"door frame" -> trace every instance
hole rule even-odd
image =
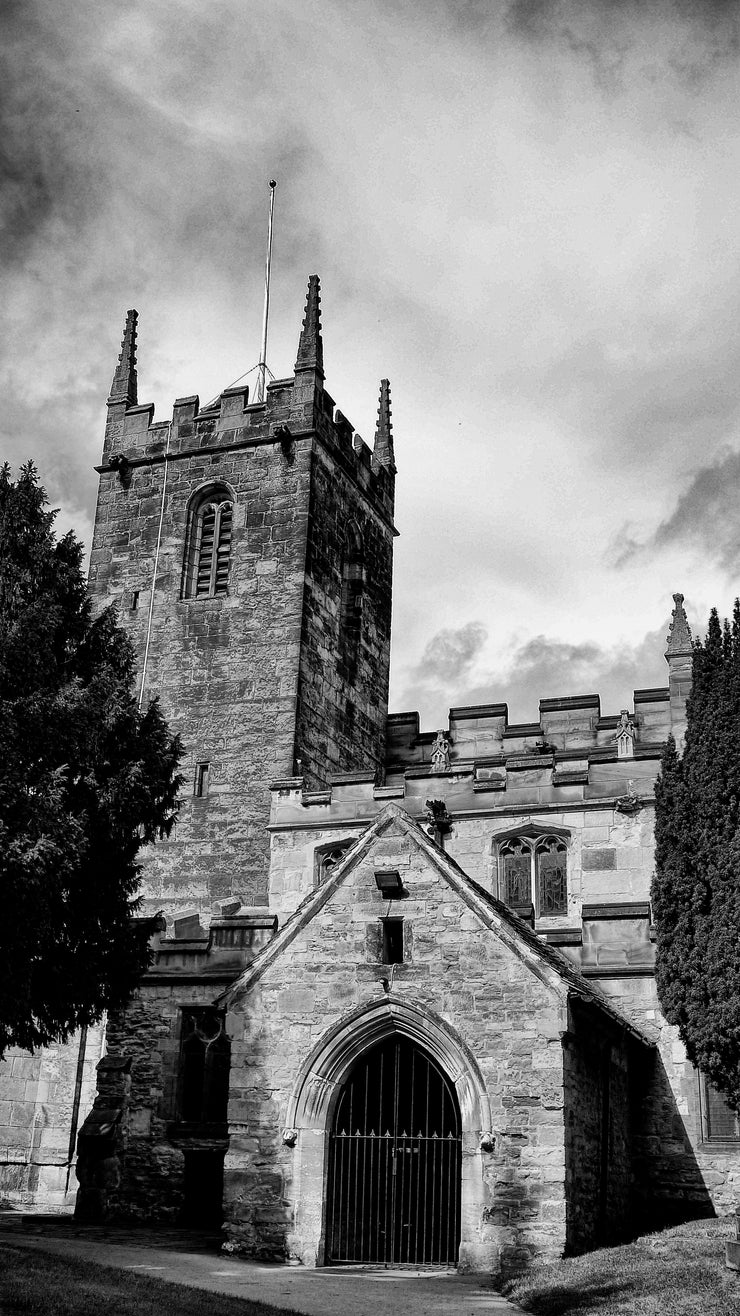
[[[486,1269],[489,1249],[481,1240],[481,1222],[488,1195],[484,1182],[482,1147],[491,1137],[491,1111],[487,1090],[477,1061],[455,1030],[427,1007],[388,995],[350,1013],[325,1034],[300,1068],[288,1105],[282,1141],[294,1149],[293,1173],[285,1189],[292,1203],[294,1229],[288,1241],[290,1252],[308,1265],[324,1265],[328,1155],[328,1136],[332,1126],[336,1102],[355,1061],[378,1042],[395,1033],[401,1033],[429,1054],[455,1089],[460,1113],[462,1138],[461,1179],[461,1223],[458,1265],[461,1269]]]
[[[358,1056],[338,1092],[327,1132],[327,1188],[325,1198],[327,1264],[412,1265],[456,1265],[459,1250],[462,1130],[456,1089],[427,1050],[397,1030]],[[350,1129],[337,1127],[348,1119],[347,1108],[340,1118],[340,1109],[360,1091],[372,1105],[351,1116]],[[381,1079],[392,1058],[391,1093]],[[344,1255],[328,1255],[332,1236]],[[417,1092],[415,1113],[407,1103],[409,1093]],[[438,1086],[433,1109],[428,1098],[436,1079]],[[383,1097],[392,1099],[387,1109]],[[358,1232],[357,1218],[364,1222]]]

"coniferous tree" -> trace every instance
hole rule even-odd
[[[94,618],[81,567],[82,547],[71,532],[58,540],[35,469],[30,462],[13,483],[8,466],[0,468],[0,963],[0,1057],[10,1044],[30,1048],[66,1038],[78,1026],[96,1021],[105,1009],[124,1006],[148,962],[147,929],[134,919],[141,847],[169,833],[175,819],[180,743],[170,735],[156,701],[140,712],[133,694],[134,660],[132,648],[110,608]]]
[[[712,610],[706,641],[694,644],[692,692],[687,705],[687,732],[683,756],[679,758],[672,737],[666,747],[656,788],[656,870],[651,891],[657,933],[656,978],[660,1002],[668,1022],[677,1025],[689,1057],[736,1110],[740,1108],[740,836],[738,806],[740,798],[740,603],[736,600],[732,624],[721,625],[716,610]]]

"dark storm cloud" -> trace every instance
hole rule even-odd
[[[738,518],[738,489],[740,485],[740,452],[724,452],[716,462],[698,471],[685,491],[680,497],[672,514],[660,524],[648,546],[657,550],[675,545],[681,546],[689,543],[716,562],[733,577],[737,577],[740,560],[740,522]]]
[[[590,65],[596,85],[604,92],[615,93],[622,89],[624,72],[634,48],[643,45],[646,58],[644,75],[653,79],[662,57],[667,67],[686,84],[698,89],[715,64],[736,57],[740,44],[740,26],[736,0],[559,0],[513,0],[506,12],[506,26],[511,33],[533,43],[559,45]],[[665,33],[670,27],[673,40],[663,53],[655,43],[655,35],[662,28]],[[649,32],[654,37],[650,45],[646,44]],[[676,41],[684,32],[685,42]]]
[[[674,548],[697,551],[704,560],[715,563],[732,578],[736,578],[740,559],[740,525],[737,514],[738,488],[740,484],[740,453],[723,449],[714,461],[694,474],[685,490],[681,493],[671,514],[661,522],[651,535],[641,537],[634,526],[626,522],[612,539],[605,559],[618,569],[642,558],[647,558],[662,550]]]
[[[105,229],[108,250],[106,276],[110,284],[137,261],[143,283],[154,268],[221,266],[233,256],[234,236],[252,230],[262,244],[265,207],[263,192],[250,181],[249,159],[256,143],[274,136],[273,167],[292,175],[310,166],[312,155],[299,121],[289,133],[265,112],[254,126],[244,123],[219,94],[219,84],[244,51],[244,22],[238,9],[223,11],[218,42],[212,40],[211,18],[172,4],[158,6],[157,21],[149,23],[146,6],[132,6],[130,38],[119,5],[60,4],[53,15],[31,0],[27,6],[5,15],[2,129],[2,218],[5,240],[4,261],[24,261],[37,246],[49,244],[57,251],[84,239],[85,228]],[[255,40],[249,62],[250,93],[258,101],[266,76],[255,61]],[[241,169],[234,169],[235,145],[241,133],[245,138]]]
[[[451,681],[455,683],[466,678],[474,661],[481,651],[487,638],[487,630],[481,622],[472,621],[457,629],[444,629],[437,632],[427,645],[419,663],[411,675],[412,684],[418,681],[427,686],[435,687],[440,683],[447,687]]]
[[[469,623],[457,630],[443,630],[428,643],[421,661],[409,671],[402,708],[419,708],[423,725],[437,725],[449,706],[507,701],[510,722],[536,720],[540,699],[595,693],[600,694],[603,713],[615,712],[631,703],[633,689],[664,685],[668,677],[664,656],[669,617],[667,610],[665,626],[646,634],[642,640],[633,645],[622,643],[611,648],[594,641],[572,643],[539,635],[513,646],[509,655],[482,677],[479,659],[486,635],[480,623]]]
[[[297,178],[315,159],[300,122],[289,133],[267,112],[249,126],[222,93],[216,68],[246,66],[243,41],[238,42],[239,7],[226,14],[219,41],[206,40],[206,17],[164,1],[150,17],[146,6],[61,1],[53,7],[30,0],[22,6],[3,6],[0,27],[3,93],[0,123],[0,225],[4,294],[0,307],[0,386],[4,395],[1,450],[15,468],[31,455],[67,521],[79,514],[81,535],[88,532],[95,487],[91,466],[99,457],[105,402],[126,308],[133,304],[141,311],[140,380],[142,400],[148,401],[163,383],[169,408],[173,359],[155,348],[167,324],[191,314],[197,335],[207,335],[218,312],[244,292],[247,281],[242,254],[247,240],[258,250],[264,244],[267,180],[250,169],[255,141],[268,146],[271,168]],[[283,203],[280,256],[284,273],[299,263],[302,280],[307,268],[304,245],[311,235],[287,197]],[[254,66],[248,70],[257,102],[264,79]],[[254,303],[259,305],[260,262],[253,263]],[[190,380],[179,392],[195,392]],[[250,56],[257,60],[256,38]]]
[[[4,263],[20,260],[56,211],[65,214],[70,219],[77,218],[91,205],[95,176],[90,164],[76,159],[66,148],[67,134],[84,132],[79,121],[75,127],[73,120],[81,109],[72,84],[64,82],[51,57],[56,42],[47,49],[34,4],[4,8],[0,22],[1,69],[3,96],[0,124],[0,216]],[[65,54],[63,39],[58,54],[63,59]]]
[[[4,401],[3,429],[14,437],[12,445],[3,441],[0,461],[9,461],[15,474],[20,465],[31,458],[40,469],[40,480],[49,493],[52,505],[61,508],[58,526],[63,532],[74,525],[77,534],[89,549],[92,524],[91,514],[98,478],[94,470],[102,452],[101,398],[97,391],[71,387],[58,393],[52,407],[47,403],[35,403],[9,396]],[[93,434],[96,439],[88,446],[80,443],[80,435]]]

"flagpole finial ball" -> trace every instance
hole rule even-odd
[[[272,179],[271,178],[269,185],[272,190],[276,187],[276,180]]]

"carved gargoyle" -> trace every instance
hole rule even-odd
[[[443,837],[452,830],[452,819],[443,800],[426,800],[425,805],[428,823],[427,829],[429,834],[438,845],[442,845]]]

